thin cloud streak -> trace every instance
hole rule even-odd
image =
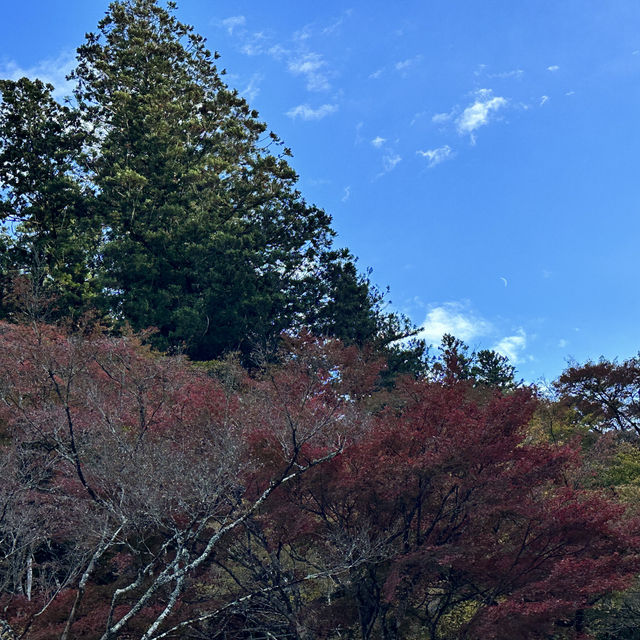
[[[416,55],[416,56],[396,62],[394,66],[395,70],[399,72],[405,72],[409,69],[414,66],[421,61],[422,57],[421,55]]]
[[[451,120],[453,114],[449,113],[438,113],[434,115],[433,114],[432,119],[431,119],[433,123],[438,124],[442,124],[447,122]]]
[[[246,19],[244,15],[240,15],[236,16],[231,16],[225,19],[221,20],[221,24],[227,31],[229,35],[233,35],[234,30],[239,27],[243,27],[246,23]]]
[[[427,159],[429,168],[432,168],[450,158],[454,155],[453,151],[449,145],[444,145],[444,146],[434,149],[424,151],[420,150],[416,153]]]
[[[325,104],[315,109],[307,104],[301,104],[289,110],[285,115],[292,119],[296,119],[299,118],[306,121],[320,120],[334,113],[338,110],[338,106],[334,104]]]
[[[253,102],[260,92],[259,82],[263,79],[261,74],[254,74],[250,79],[247,85],[239,94],[251,103]]]

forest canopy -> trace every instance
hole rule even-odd
[[[369,358],[360,349],[306,336],[287,340],[279,362],[249,376],[233,359],[214,369],[193,364],[181,357],[152,354],[135,339],[61,332],[50,325],[0,325],[2,470],[0,533],[3,616],[16,634],[31,638],[338,638],[347,632],[359,638],[444,638],[584,637],[585,613],[607,595],[632,584],[639,567],[640,522],[618,502],[584,481],[579,448],[531,437],[529,425],[538,402],[529,388],[506,393],[460,380],[437,382],[407,378],[392,391],[376,387],[383,361]]]

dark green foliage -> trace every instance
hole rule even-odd
[[[248,349],[296,323],[309,307],[308,293],[319,277],[319,257],[328,250],[332,234],[329,215],[305,202],[295,187],[297,176],[281,155],[273,155],[269,147],[280,145],[276,135],[265,135],[266,127],[237,92],[226,87],[202,38],[153,0],[112,3],[107,16],[79,50],[79,64],[72,76],[77,82],[76,97],[81,116],[93,126],[94,148],[87,165],[99,190],[102,215],[107,231],[102,257],[102,277],[108,306],[138,329],[153,325],[159,329],[158,344],[163,348],[184,346],[191,357],[208,360],[230,349]]]
[[[492,350],[479,350],[473,354],[473,363],[471,369],[471,373],[474,380],[477,385],[484,385],[501,389],[506,390],[514,388],[517,384],[515,377],[515,367],[509,363],[508,358]]]
[[[415,329],[406,317],[385,310],[385,294],[372,285],[368,277],[371,271],[365,276],[358,273],[355,263],[348,255],[329,255],[323,270],[324,277],[319,282],[320,289],[316,311],[309,315],[308,322],[317,334],[340,338],[346,345],[369,346],[386,358],[387,368],[383,375],[383,383],[390,384],[400,375],[408,374],[418,378],[427,374],[427,348],[423,340],[412,339],[408,341],[402,340],[415,333]]]
[[[368,280],[360,276],[353,261],[336,259],[332,256],[324,268],[325,276],[317,310],[313,318],[313,323],[321,334],[340,337],[346,344],[362,345],[374,341],[379,328],[379,310],[377,306],[381,301],[381,296],[376,296],[372,303],[372,290]]]
[[[467,380],[472,382],[474,386],[499,389],[504,391],[513,389],[520,384],[515,379],[515,367],[509,363],[508,358],[492,350],[480,350],[469,353],[469,347],[461,340],[450,334],[445,334],[442,338],[438,356],[431,366],[432,372],[435,378],[447,384],[451,384]]]
[[[589,630],[595,640],[640,640],[640,592],[637,583],[628,590],[603,599],[594,609],[588,612],[587,617]]]
[[[2,315],[7,316],[11,310],[9,293],[11,279],[19,274],[29,276],[32,290],[40,297],[52,301],[56,309],[53,315],[74,317],[89,306],[95,293],[92,263],[99,237],[99,230],[93,218],[93,196],[79,170],[78,161],[85,143],[85,136],[77,113],[68,107],[59,105],[51,96],[53,86],[23,78],[17,81],[0,80],[0,221],[3,225],[0,240],[0,271],[2,279]]]

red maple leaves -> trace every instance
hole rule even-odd
[[[527,427],[537,401],[528,389],[503,393],[461,382],[401,381],[392,391],[376,386],[381,366],[359,351],[307,336],[290,339],[279,361],[249,375],[231,361],[208,368],[151,353],[131,338],[71,335],[54,328],[1,325],[0,415],[3,482],[0,492],[0,578],[9,622],[28,638],[51,636],[106,638],[127,631],[145,639],[177,636],[193,626],[209,637],[243,637],[250,629],[268,629],[277,637],[331,637],[348,628],[361,637],[399,638],[421,630],[432,638],[535,638],[559,630],[581,634],[581,613],[605,593],[624,588],[638,571],[638,526],[616,502],[571,484],[581,458],[573,447],[531,443]]]

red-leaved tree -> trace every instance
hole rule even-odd
[[[0,603],[2,631],[30,640],[203,638],[218,639],[406,638],[417,634],[431,639],[536,638],[560,631],[576,637],[583,633],[582,613],[606,594],[625,587],[638,569],[638,524],[606,497],[571,485],[580,455],[568,446],[532,444],[526,430],[536,401],[528,389],[503,393],[463,381],[442,383],[406,380],[392,390],[376,391],[381,366],[356,349],[305,335],[287,339],[277,364],[265,364],[249,374],[231,360],[206,367],[150,352],[135,339],[67,332],[52,326],[1,324],[0,331]]]
[[[340,454],[357,425],[355,381],[360,385],[367,369],[356,352],[302,338],[280,367],[273,367],[257,380],[239,374],[229,386],[180,358],[154,355],[132,339],[67,334],[53,327],[0,325],[0,422],[3,436],[0,538],[3,555],[1,570],[4,607],[13,626],[27,638],[117,638],[126,632],[145,639],[157,637],[163,627],[179,624],[181,618],[200,611],[203,599],[212,608],[229,610],[235,594],[228,579],[206,586],[208,597],[201,595],[210,569],[244,523],[267,506],[275,490]]]
[[[578,418],[585,424],[597,431],[614,430],[630,433],[637,438],[640,433],[640,359],[636,357],[624,361],[620,363],[602,358],[597,362],[588,362],[582,365],[573,364],[564,371],[554,385],[560,396],[562,402],[574,409]]]
[[[368,561],[355,563],[347,576],[335,576],[330,584],[332,621],[341,620],[345,629],[357,622],[362,638],[398,639],[425,632],[431,640],[454,638],[545,638],[557,631],[579,636],[584,633],[582,612],[596,603],[603,594],[627,587],[638,569],[639,522],[624,518],[623,509],[603,496],[571,486],[572,469],[581,462],[575,449],[528,443],[527,426],[536,401],[528,389],[508,394],[477,392],[467,384],[445,385],[411,381],[395,391],[395,406],[379,412],[362,438],[345,454],[284,489],[309,517],[325,557],[349,553],[369,554]],[[277,528],[291,530],[292,539],[299,535],[287,515]]]

